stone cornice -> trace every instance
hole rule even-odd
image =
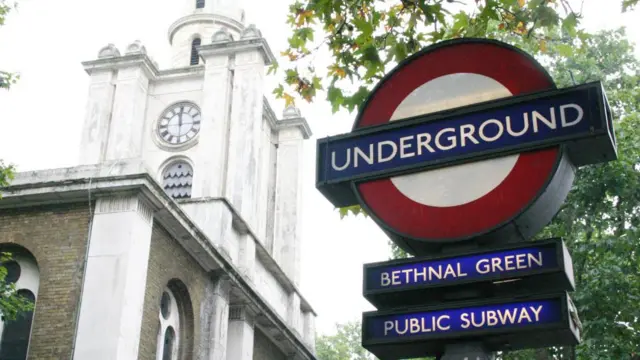
[[[167,80],[176,78],[193,77],[204,77],[205,68],[203,64],[199,64],[197,65],[193,65],[186,67],[159,70],[158,75],[158,80]]]
[[[198,51],[201,57],[203,57],[206,62],[206,57],[210,56],[234,54],[240,52],[257,49],[263,57],[265,66],[275,62],[275,58],[268,44],[264,38],[246,38],[235,41],[226,41],[216,42],[198,47]]]
[[[294,118],[289,118],[281,119],[277,120],[276,129],[280,130],[285,128],[296,127],[300,130],[304,138],[304,139],[308,139],[312,136],[312,132],[308,123],[304,117],[298,117]]]
[[[288,292],[297,292],[301,300],[301,307],[304,311],[312,313],[317,316],[317,315],[298,287],[293,283],[279,264],[272,258],[264,245],[253,230],[242,218],[240,214],[230,202],[226,198],[218,197],[210,197],[208,198],[198,198],[179,200],[180,204],[215,202],[222,202],[231,211],[233,218],[233,226],[238,231],[247,234],[253,239],[256,246],[256,250],[257,256],[263,264],[274,276]]]
[[[155,80],[159,73],[158,69],[146,54],[132,54],[130,55],[102,58],[94,60],[82,62],[82,64],[86,72],[90,75],[95,71],[106,70],[110,70],[140,66],[147,76],[151,79]]]
[[[182,17],[177,20],[169,27],[168,34],[168,39],[170,44],[172,45],[172,41],[175,34],[180,28],[189,24],[196,23],[205,23],[220,24],[232,29],[240,33],[245,26],[241,23],[222,15],[206,13],[202,13],[200,14],[193,14]]]
[[[290,118],[278,119],[275,113],[271,107],[266,96],[263,99],[263,115],[267,120],[273,131],[277,131],[283,129],[291,127],[298,127],[303,135],[304,139],[309,139],[313,135],[310,127],[308,123],[304,117],[298,117]]]
[[[267,98],[263,96],[263,115],[267,120],[272,130],[275,131],[277,127],[277,117],[274,112],[269,103]]]
[[[111,197],[126,194],[137,194],[152,209],[154,221],[167,230],[175,240],[182,245],[207,272],[224,272],[230,279],[263,314],[273,322],[287,340],[298,349],[306,359],[315,360],[315,356],[298,334],[288,327],[286,321],[279,316],[260,295],[253,285],[247,281],[223,250],[211,241],[189,217],[179,205],[169,197],[152,177],[142,161],[134,160],[125,160],[102,165],[90,165],[67,168],[17,173],[11,185],[0,189],[1,196],[0,209],[4,209],[76,202],[92,202],[101,197]]]

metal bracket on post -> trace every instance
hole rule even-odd
[[[452,344],[446,346],[444,355],[437,360],[495,360],[493,353],[487,351],[483,344],[479,343],[459,343],[457,344]]]

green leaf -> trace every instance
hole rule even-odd
[[[370,92],[368,88],[361,86],[356,93],[352,96],[351,97],[351,101],[355,106],[360,107],[368,96]]]
[[[459,31],[468,27],[469,23],[469,17],[466,13],[462,11],[453,16],[454,22],[452,28],[453,31]]]
[[[575,37],[576,35],[577,18],[575,14],[571,12],[562,22],[562,29],[568,33],[570,37]]]
[[[267,75],[274,74],[276,73],[279,66],[277,62],[273,62],[269,67],[267,73]]]
[[[330,86],[328,89],[327,94],[327,100],[331,103],[332,107],[332,112],[335,113],[338,111],[339,107],[343,104],[344,100],[344,96],[343,95],[342,90],[334,86]]]
[[[539,6],[534,16],[537,17],[537,26],[548,27],[553,26],[558,24],[560,18],[558,14],[555,10],[550,7],[546,6]],[[574,17],[574,23],[575,21],[575,15]],[[569,15],[572,16],[573,14]],[[574,24],[575,29],[575,23]]]
[[[484,18],[482,22],[486,22],[489,19],[500,21],[500,17],[497,11],[495,6],[495,2],[491,1],[487,1],[485,6],[483,10],[480,14],[478,18],[480,19]]]
[[[543,2],[547,0],[529,0],[527,6],[530,9],[535,9],[543,5]]]
[[[564,57],[568,57],[572,55],[573,51],[573,47],[567,44],[559,44],[555,46],[555,47],[559,54]]]
[[[432,23],[435,22],[437,18],[436,14],[438,11],[436,7],[436,5],[430,5],[428,4],[424,1],[420,1],[419,0],[418,5],[424,15],[426,20],[428,20],[424,22],[428,23]]]
[[[298,34],[295,34],[289,38],[288,41],[290,47],[294,49],[297,49],[303,46],[304,46],[305,42]]]
[[[283,97],[284,89],[284,88],[282,84],[279,84],[278,87],[275,88],[272,93],[276,95],[277,98],[279,98]]]
[[[366,37],[370,37],[373,33],[373,27],[371,23],[370,23],[364,18],[358,17],[353,18],[353,23],[360,32],[361,32],[362,36]]]
[[[316,76],[315,75],[312,79],[312,88],[315,90],[322,90],[323,88],[321,81],[322,80],[320,77]]]
[[[307,41],[312,41],[313,39],[313,35],[314,31],[312,28],[308,27],[303,27],[305,28],[300,28],[295,31],[295,35],[300,39],[298,40],[302,42],[302,45],[299,47],[303,46]]]
[[[381,62],[380,59],[378,51],[375,46],[371,45],[369,45],[364,48],[362,52],[362,56],[363,60],[368,61],[369,61],[375,64],[379,64]]]
[[[299,74],[297,70],[293,69],[287,69],[285,73],[285,80],[287,84],[292,85],[297,85],[297,84],[299,80]]]
[[[633,9],[637,4],[638,4],[639,0],[623,0],[622,3],[622,12],[626,12]]]
[[[394,45],[393,52],[392,52],[395,57],[395,61],[399,62],[405,59],[408,55],[407,47],[406,43],[402,42],[399,42]]]

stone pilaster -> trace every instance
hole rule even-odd
[[[254,336],[254,321],[253,316],[245,305],[234,305],[230,307],[229,314],[228,339],[227,354],[227,360],[253,360]]]
[[[108,69],[91,72],[89,90],[81,139],[79,161],[80,165],[88,165],[101,163],[104,159],[105,152],[107,145],[109,126],[112,110],[115,85],[115,74],[113,70]]]
[[[229,321],[229,302],[230,282],[228,276],[224,275],[220,275],[215,277],[205,291],[205,297],[202,304],[200,316],[202,320],[202,347],[197,354],[196,359],[201,360],[227,360],[227,333]]]
[[[303,140],[309,137],[310,133],[305,120],[296,108],[287,108],[284,113],[284,118],[278,122],[277,175],[275,202],[275,224],[273,246],[274,256],[295,284],[299,284],[301,246],[300,241],[302,198],[302,173],[304,157],[303,150]]]
[[[301,300],[299,294],[295,291],[289,294],[287,312],[287,322],[290,327],[301,336],[303,335],[303,331],[300,304]]]
[[[192,197],[219,197],[223,195],[227,162],[228,146],[229,119],[231,102],[233,74],[230,68],[229,54],[221,53],[217,51],[222,42],[202,47],[199,52],[205,63],[205,73],[203,86],[202,119],[199,138],[206,140],[199,141],[197,157],[198,169],[194,172]]]
[[[230,118],[229,149],[225,195],[237,210],[248,227],[255,230],[258,226],[258,210],[259,184],[261,167],[258,161],[262,143],[263,105],[264,100],[263,96],[265,67],[271,60],[270,56],[265,51],[266,44],[256,28],[250,25],[243,33],[241,39],[233,43],[238,47],[235,51],[231,114]]]
[[[109,132],[105,160],[118,160],[132,158],[139,158],[142,154],[142,147],[145,119],[145,113],[148,96],[149,78],[144,62],[133,62],[128,66],[118,70],[113,105],[113,112]]]
[[[81,303],[74,359],[114,360],[135,359],[138,354],[143,307],[153,219],[152,209],[135,195],[97,199],[92,222]]]
[[[305,343],[309,346],[315,354],[315,340],[316,336],[315,329],[315,315],[311,312],[305,312],[303,315],[303,339]]]
[[[256,246],[255,241],[249,234],[246,233],[239,236],[239,246],[238,267],[240,271],[249,281],[253,282],[255,277]]]

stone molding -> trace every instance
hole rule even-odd
[[[273,131],[275,131],[277,126],[277,117],[274,112],[266,97],[263,97],[263,117],[266,118],[266,119],[270,126]]]
[[[283,269],[270,254],[265,245],[258,237],[255,233],[242,219],[239,213],[227,199],[223,197],[201,197],[199,198],[179,199],[178,204],[217,202],[222,202],[226,208],[230,210],[232,217],[238,224],[241,223],[246,227],[247,234],[252,238],[255,243],[256,249],[256,259],[260,261],[272,274],[288,293],[297,292],[301,300],[301,309],[306,312],[317,315],[311,306],[303,296],[299,289],[287,275]]]
[[[153,211],[150,206],[146,205],[144,201],[142,199],[138,199],[137,207],[137,211],[139,215],[149,223],[151,224],[153,221]]]
[[[125,53],[126,55],[141,54],[146,54],[146,49],[144,45],[143,46],[139,39],[134,41],[134,42],[127,46]]]
[[[108,213],[137,211],[137,198],[133,197],[125,196],[117,196],[119,197],[106,198],[102,198],[98,200],[95,212],[97,214]]]
[[[293,127],[298,127],[302,134],[304,139],[309,139],[313,134],[311,129],[306,119],[300,115],[298,108],[295,113],[286,109],[283,113],[284,119],[278,119],[265,96],[263,102],[263,117],[267,120],[273,131],[278,131],[282,129]],[[295,116],[285,116],[288,115],[292,115],[295,114]]]
[[[221,29],[215,32],[212,37],[211,41],[212,43],[225,42],[233,41],[234,40],[233,36],[229,32],[227,28],[221,28]]]
[[[231,278],[225,270],[221,269],[217,269],[210,272],[211,280],[214,285],[214,294],[222,297],[228,300],[230,296],[230,292],[232,287],[232,283]]]
[[[274,56],[268,44],[264,38],[246,38],[235,41],[218,42],[198,47],[198,52],[206,61],[206,57],[221,55],[228,55],[248,51],[257,50],[261,53],[265,65],[270,65],[276,61]]]
[[[121,56],[120,52],[116,46],[115,48],[115,45],[110,43],[101,49],[98,54],[98,58],[110,58],[117,57]]]
[[[312,136],[312,132],[308,123],[304,117],[298,117],[294,118],[279,119],[276,123],[276,130],[284,129],[289,128],[298,128],[300,131],[304,139],[308,139]]]
[[[229,305],[229,321],[242,321],[246,323],[253,328],[255,325],[254,317],[251,311],[247,305]]]
[[[176,32],[181,28],[187,25],[195,23],[205,23],[218,24],[232,29],[240,33],[244,29],[244,25],[240,22],[222,15],[207,13],[202,13],[198,14],[192,14],[184,16],[175,21],[169,28],[168,35],[169,44],[173,46],[173,38]]]
[[[105,57],[94,60],[82,62],[82,64],[86,72],[90,75],[94,72],[99,71],[119,69],[135,67],[140,67],[145,73],[148,78],[154,80],[158,77],[159,70],[147,54],[143,53],[128,54],[130,55]]]
[[[153,218],[153,210],[138,197],[134,195],[127,196],[122,194],[121,196],[111,197],[102,197],[98,199],[95,209],[95,214],[117,213],[122,212],[137,212],[143,219],[149,223],[151,223]]]

